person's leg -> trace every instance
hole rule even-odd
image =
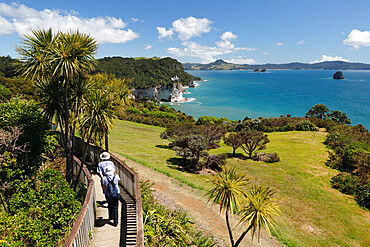
[[[108,200],[108,210],[109,220],[113,220],[114,219],[113,216],[113,206],[114,202],[112,200]]]
[[[114,224],[113,222],[114,226],[117,226],[118,224],[118,212],[119,200],[118,198],[114,200],[113,199],[112,206],[112,213]]]

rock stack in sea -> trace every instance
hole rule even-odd
[[[333,74],[333,79],[344,79],[343,73],[341,71],[336,71],[338,72],[335,72],[334,76]]]

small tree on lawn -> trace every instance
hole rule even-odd
[[[207,140],[207,148],[210,149],[218,147],[219,146],[216,146],[219,140],[225,135],[226,131],[222,126],[214,124],[206,124],[201,127],[204,136]]]
[[[220,205],[220,212],[225,213],[227,226],[232,247],[238,246],[244,238],[247,233],[251,231],[252,239],[257,232],[259,238],[260,229],[265,227],[269,233],[271,228],[273,228],[275,224],[275,217],[279,215],[278,205],[272,198],[275,192],[270,188],[259,185],[255,185],[247,192],[246,187],[249,183],[250,178],[243,174],[236,171],[235,167],[229,168],[223,167],[223,173],[217,172],[211,175],[211,177],[207,181],[211,183],[211,188],[207,191],[208,201]],[[246,223],[246,228],[238,239],[235,242],[233,236],[231,229],[229,216],[236,212],[242,213],[239,223]]]
[[[242,145],[242,141],[241,136],[237,133],[232,133],[228,135],[223,138],[225,144],[233,148],[233,156],[235,156],[236,149],[240,147]]]
[[[254,152],[258,150],[261,150],[266,149],[266,144],[270,142],[268,138],[267,139],[267,134],[263,134],[263,132],[250,130],[248,131],[244,131],[239,133],[240,137],[241,135],[242,144],[241,146],[244,151],[248,154],[249,158],[251,158]]]
[[[197,168],[201,157],[206,155],[208,154],[204,151],[207,149],[207,142],[205,137],[201,135],[197,134],[192,134],[190,135],[182,136],[172,143],[172,147],[176,152],[177,155],[183,157],[184,163],[190,167],[190,168],[195,169]]]

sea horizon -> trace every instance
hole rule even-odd
[[[339,110],[352,120],[352,125],[363,124],[366,128],[370,128],[370,70],[342,70],[345,79],[339,80],[333,80],[333,74],[338,70],[282,70],[278,69],[255,73],[251,70],[226,70],[222,71],[196,70],[186,70],[190,74],[201,77],[202,81],[197,81],[198,86],[194,88],[187,88],[184,97],[188,98],[190,102],[169,102],[165,104],[192,116],[196,119],[204,115],[218,117],[226,117],[232,120],[242,120],[246,117],[254,118],[263,117],[276,117],[289,114],[293,117],[302,117],[313,106],[317,104],[324,104],[331,110]]]

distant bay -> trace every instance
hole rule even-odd
[[[226,117],[232,120],[242,120],[247,116],[251,118],[266,117],[278,117],[285,114],[290,114],[294,116],[304,116],[309,109],[316,104],[324,104],[331,110],[339,110],[346,113],[354,124],[362,123],[365,127],[370,128],[370,70],[360,70],[342,71],[345,78],[344,80],[335,80],[331,78],[336,71],[328,70],[270,70],[265,73],[256,73],[252,71],[186,71],[193,75],[201,77],[204,81],[197,82],[199,86],[192,88],[187,88],[188,93],[183,96],[187,98],[191,98],[191,102],[181,103],[165,103],[176,109],[191,115],[196,119],[203,115],[219,117]]]

